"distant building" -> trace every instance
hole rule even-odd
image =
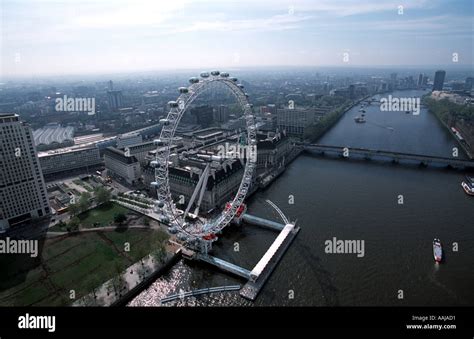
[[[227,122],[221,125],[221,128],[227,130],[235,130],[242,129],[246,128],[246,123],[245,118],[243,115],[242,117],[231,119]]]
[[[107,91],[108,104],[109,110],[114,111],[118,110],[118,109],[122,108],[123,102],[123,100],[122,91],[118,90],[111,90]]]
[[[137,132],[129,132],[131,133],[127,133],[119,135],[116,140],[117,142],[117,148],[122,149],[123,149],[128,146],[138,144],[143,142],[143,138],[141,134]]]
[[[288,109],[277,109],[277,124],[280,131],[284,131],[288,134],[301,137],[304,135],[307,128],[317,122],[321,116],[325,114],[324,112],[315,108],[302,108]]]
[[[266,113],[275,114],[275,116],[277,112],[277,108],[275,104],[268,104],[268,105],[260,107],[260,113],[264,114]]]
[[[215,109],[215,113],[214,120],[219,123],[224,123],[228,121],[229,119],[229,107],[226,105],[220,105]]]
[[[466,77],[465,83],[465,87],[464,89],[468,91],[471,91],[473,87],[474,82],[474,78],[472,77],[468,77],[467,79]]]
[[[446,73],[444,70],[439,70],[435,72],[434,82],[433,87],[433,91],[442,91],[443,89],[444,82]]]
[[[49,124],[44,127],[36,130],[33,133],[35,144],[38,151],[60,148],[66,147],[74,145],[74,128],[69,126],[67,127],[62,127],[57,124]]]
[[[355,97],[355,88],[356,88],[354,84],[350,84],[352,85],[349,85],[348,89],[349,93],[349,97],[350,99],[354,99]]]
[[[333,96],[338,96],[346,98],[349,98],[350,93],[349,92],[349,88],[338,88],[330,91],[330,95]]]
[[[427,75],[423,75],[422,86],[427,86],[428,84],[428,77]]]
[[[38,155],[39,160],[44,175],[46,176],[68,171],[75,171],[73,170],[92,168],[96,166],[102,165],[99,149],[94,145],[90,145],[86,146],[79,146],[49,151],[41,152]]]
[[[182,133],[183,142],[188,144],[192,142],[199,144],[204,144],[211,141],[216,141],[223,138],[228,134],[224,130],[216,127],[207,128],[187,133]]]
[[[452,91],[464,91],[465,87],[465,83],[460,81],[455,81],[457,82],[451,82],[450,86]]]
[[[259,133],[257,136],[258,143],[257,144],[257,171],[264,169],[265,170],[278,167],[278,164],[284,163],[286,157],[292,149],[291,144],[291,140],[284,133],[280,133],[268,132],[267,134]]]
[[[260,127],[260,129],[268,131],[275,131],[277,128],[277,114],[266,113],[265,112],[261,118],[261,120],[263,123],[262,127]]]
[[[190,113],[196,117],[196,123],[200,125],[203,129],[212,125],[214,121],[213,111],[212,107],[207,105],[202,105],[204,106],[198,106],[191,109]]]
[[[423,86],[423,75],[421,72],[418,77],[417,86],[418,88],[419,86],[419,88]]]
[[[0,114],[0,148],[1,152],[0,163],[1,170],[0,175],[0,233],[5,232],[9,228],[17,224],[29,221],[36,218],[45,217],[51,213],[42,171],[38,159],[34,145],[33,136],[30,126],[28,124],[21,122],[18,115],[9,113]]]
[[[392,89],[396,89],[398,84],[397,81],[397,73],[391,73],[390,78],[390,84]]]
[[[105,166],[109,175],[114,177],[118,177],[124,180],[129,184],[133,184],[137,183],[141,176],[141,171],[140,164],[135,156],[126,156],[125,152],[116,148],[112,147],[107,147],[104,152],[104,158]]]
[[[146,157],[150,151],[151,151],[157,148],[155,146],[153,141],[146,141],[148,142],[144,142],[136,144],[130,145],[124,148],[125,154],[128,156],[134,156],[139,161],[141,165],[145,165],[148,161],[147,162]]]

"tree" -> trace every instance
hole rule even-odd
[[[123,213],[118,213],[114,215],[114,222],[120,225],[121,224],[127,219],[126,215]]]
[[[111,198],[111,192],[106,189],[102,187],[97,187],[95,190],[95,197],[98,204],[100,204],[108,202]]]
[[[57,225],[61,230],[67,226],[66,223],[61,220],[61,221],[58,222]]]
[[[67,228],[69,232],[73,232],[78,230],[80,223],[80,219],[77,217],[75,217],[71,219],[68,224],[68,228]]]
[[[90,206],[90,203],[91,195],[89,192],[85,192],[83,193],[82,193],[78,203],[79,207],[80,210],[83,211],[87,210]]]
[[[73,203],[68,206],[68,210],[71,216],[76,216],[80,211],[80,209],[79,204],[75,203]]]

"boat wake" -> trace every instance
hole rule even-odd
[[[366,122],[377,127],[383,128],[391,131],[394,131],[394,128],[389,126],[385,126],[374,122],[368,121]]]

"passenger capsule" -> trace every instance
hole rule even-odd
[[[209,73],[207,72],[201,72],[200,76],[203,78],[208,78],[209,77]]]
[[[189,92],[187,87],[181,87],[180,86],[179,91],[181,94],[185,94]]]
[[[167,119],[160,119],[159,122],[160,124],[165,125],[169,125],[169,120]]]
[[[245,87],[241,84],[237,84],[238,87],[242,89]]]
[[[229,73],[225,72],[222,72],[220,75],[220,76],[225,78],[229,77]]]
[[[232,80],[230,81],[236,82],[239,80],[235,77],[232,77],[228,79]]]
[[[193,84],[200,82],[198,81],[200,80],[196,77],[191,77],[189,80],[190,83]]]
[[[212,71],[211,70],[211,75],[214,76],[218,76],[220,73],[220,71],[216,70]]]
[[[179,106],[177,102],[175,101],[169,101],[168,104],[170,107],[175,108]]]

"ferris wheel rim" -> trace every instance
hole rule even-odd
[[[163,126],[160,135],[160,139],[163,145],[157,145],[155,162],[159,164],[159,170],[155,169],[155,182],[157,186],[158,204],[161,200],[166,208],[171,225],[187,236],[195,238],[217,233],[227,226],[234,217],[238,209],[242,204],[249,190],[256,165],[256,158],[252,157],[246,159],[243,175],[236,194],[230,203],[230,207],[221,211],[220,215],[210,223],[198,224],[201,229],[191,231],[186,228],[185,216],[178,213],[172,198],[169,183],[169,163],[170,149],[175,135],[176,129],[182,117],[194,100],[214,83],[221,83],[232,93],[243,112],[246,125],[247,137],[246,147],[253,146],[256,152],[257,143],[256,138],[256,128],[251,104],[248,99],[248,94],[244,92],[244,86],[237,83],[237,78],[229,77],[228,73],[216,71],[201,73],[201,78],[194,77],[190,79],[190,85],[186,87],[180,87],[177,101],[169,101],[170,110],[163,122]]]

